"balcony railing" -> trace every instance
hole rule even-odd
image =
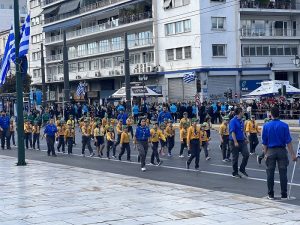
[[[77,15],[78,15],[98,9],[120,2],[121,2],[125,0],[103,0],[89,5],[88,5],[80,7],[79,9],[72,12],[67,13],[58,15],[53,17],[47,18],[44,20],[44,24],[46,24],[61,20]],[[56,1],[58,0],[54,0],[52,1]]]
[[[48,62],[62,60],[62,54],[59,54],[55,55],[51,55],[47,57],[46,58],[47,63]]]
[[[61,0],[45,0],[41,1],[41,3],[42,7],[43,6],[51,4],[55,2],[59,1]]]
[[[93,55],[101,54],[114,53],[112,52],[120,51],[124,49],[124,43],[123,41],[119,43],[110,44],[109,46],[93,48],[88,50],[88,49],[81,51],[69,52],[68,54],[68,58],[71,59],[75,59]],[[153,44],[153,38],[146,38],[142,39],[128,40],[129,49],[130,48],[141,47],[148,46]],[[51,55],[47,58],[47,62],[57,61],[58,60],[62,60],[62,54],[58,54],[60,55]]]
[[[296,1],[294,0],[290,1],[280,0],[274,2],[272,1],[266,2],[268,3],[263,3],[259,1],[255,0],[241,0],[240,3],[240,8],[249,8],[268,9],[288,9],[288,10],[292,9],[296,9]]]
[[[269,29],[248,29],[242,28],[241,31],[241,36],[244,37],[296,37],[297,35],[297,30],[295,29],[290,29],[276,28],[271,30]]]
[[[85,28],[80,29],[75,31],[67,32],[66,35],[67,39],[70,39],[96,33],[107,30],[124,25],[132,23],[146,19],[152,18],[152,12],[143,12],[145,13],[136,14],[126,17],[119,18],[118,20],[113,21]],[[56,42],[62,41],[64,36],[60,35],[56,35],[58,36],[54,36],[48,37],[46,39],[46,44]]]

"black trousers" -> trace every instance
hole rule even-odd
[[[91,140],[90,136],[82,136],[82,154],[85,154],[85,151],[86,145],[91,155],[93,152],[93,150],[91,146]]]
[[[230,158],[230,154],[229,139],[229,135],[223,135],[222,138],[223,142],[221,146],[222,150],[223,161],[224,159],[228,159]]]
[[[3,150],[5,146],[5,142],[6,140],[6,145],[7,149],[10,149],[10,140],[9,135],[10,137],[9,133],[9,129],[7,128],[8,129],[3,129],[1,136],[1,146]]]
[[[68,154],[72,154],[73,142],[73,137],[68,137],[66,140],[67,145],[68,149]]]
[[[168,153],[171,154],[171,152],[174,146],[175,142],[175,138],[173,135],[172,137],[168,137],[167,139]]]
[[[243,158],[242,157],[242,162],[239,170],[242,172],[244,172],[248,162],[249,154],[246,142],[244,141],[238,141],[239,145],[238,147],[235,147],[234,142],[230,140],[230,148],[232,152],[232,161],[233,173],[231,174],[235,175],[238,174],[238,165],[239,153],[241,153]]]
[[[200,142],[198,139],[194,139],[190,141],[191,155],[188,160],[187,162],[189,166],[194,158],[195,158],[195,168],[197,169],[199,168],[200,152]]]
[[[255,150],[258,144],[259,143],[258,138],[256,133],[251,133],[249,136],[250,152],[251,153],[255,153]]]
[[[65,139],[63,135],[60,135],[58,138],[58,142],[57,149],[59,153],[60,151],[60,147],[62,147],[62,152],[65,152]]]
[[[120,143],[121,138],[121,134],[117,134],[117,139],[113,149],[113,156],[117,155],[116,154],[116,148]]]
[[[10,131],[10,140],[12,140],[13,145],[15,145],[15,131]],[[9,142],[10,142],[11,141],[9,141]]]
[[[40,149],[40,134],[35,134],[37,133],[33,134],[33,147],[35,150],[35,146],[37,142],[37,148]]]
[[[121,149],[121,151],[119,155],[119,159],[121,159],[121,158],[125,152],[126,149],[127,155],[127,159],[129,162],[130,158],[130,152],[131,154],[130,144],[128,143],[123,143]]]
[[[107,146],[106,144],[107,150],[107,158],[111,157],[110,156],[110,150],[112,147],[113,151],[115,151],[114,148],[115,150],[114,146],[114,142],[110,141],[107,141]]]
[[[152,150],[151,159],[151,163],[154,164],[154,163],[155,158],[158,164],[160,161],[161,161],[159,157],[158,148],[159,142],[152,142]]]
[[[32,147],[32,133],[26,133],[24,134],[25,138],[25,145],[27,150],[29,146],[28,146],[29,144],[31,149]]]
[[[182,143],[181,141],[180,155],[183,155],[183,151],[185,147],[186,148],[187,147],[187,143],[186,138],[182,140],[184,141]]]
[[[133,127],[132,126],[128,126],[128,131],[131,135],[132,139],[134,135],[133,131]]]
[[[274,176],[276,165],[277,162],[279,172],[281,189],[281,196],[283,197],[287,197],[287,185],[288,181],[287,174],[287,168],[289,163],[287,150],[284,148],[274,148],[272,149],[268,149],[267,153],[266,154],[266,163],[267,169],[266,167],[267,176],[268,194],[272,196],[274,196]]]
[[[47,152],[49,156],[51,152],[53,156],[54,154],[55,156],[55,147],[54,149],[55,137],[53,136],[47,136],[46,139],[48,151]]]

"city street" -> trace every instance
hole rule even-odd
[[[118,160],[94,157],[94,158],[80,156],[81,152],[81,138],[77,130],[76,139],[77,144],[73,149],[73,156],[68,155],[58,154],[58,157],[48,157],[46,153],[46,144],[44,139],[41,143],[42,151],[28,150],[26,152],[27,163],[31,164],[31,160],[35,160],[78,167],[95,170],[136,177],[185,185],[226,192],[240,194],[253,197],[261,198],[265,198],[267,194],[266,175],[264,161],[260,167],[256,161],[256,156],[250,156],[247,170],[249,178],[236,179],[231,177],[232,168],[230,163],[226,163],[222,162],[221,152],[219,148],[219,138],[216,131],[212,131],[212,140],[209,147],[210,149],[209,154],[212,159],[206,162],[203,151],[200,155],[200,171],[195,171],[193,162],[189,171],[185,168],[186,157],[182,159],[178,157],[180,144],[178,134],[178,130],[176,130],[177,134],[175,146],[172,158],[166,156],[162,158],[164,162],[162,166],[147,166],[147,170],[145,173],[141,172],[139,163],[137,163],[137,152],[132,144],[132,152],[131,156],[132,162],[125,161],[126,157],[124,154],[122,163]],[[292,195],[297,198],[286,202],[291,204],[300,205],[300,169],[297,165],[294,179],[294,183],[292,187]],[[1,150],[0,155],[17,156],[16,146],[11,150]],[[280,196],[278,172],[276,172],[276,181],[275,196]],[[294,149],[296,150],[298,143],[298,134],[292,133]],[[289,182],[294,163],[290,163],[288,174]],[[151,153],[150,149],[148,153],[147,163],[150,162],[149,158]],[[260,144],[257,149],[257,152],[260,153]],[[85,154],[88,155],[88,149]],[[118,146],[117,152],[120,151]]]

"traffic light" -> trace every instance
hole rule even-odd
[[[228,98],[230,99],[234,98],[233,97],[232,93],[233,95],[232,90],[232,89],[229,89]]]
[[[281,97],[282,93],[282,89],[280,87],[278,90],[278,93]]]
[[[224,97],[227,98],[228,98],[228,92],[224,92]]]
[[[286,85],[283,85],[282,88],[282,95],[285,96],[286,96],[287,92],[286,94]]]

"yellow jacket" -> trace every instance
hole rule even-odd
[[[123,133],[122,131],[120,142],[120,144],[129,143],[130,141],[130,137],[129,133],[124,131]]]
[[[184,139],[187,139],[187,136],[188,130],[183,128],[181,129],[180,130],[180,140],[182,143]]]
[[[223,136],[224,135],[229,135],[229,131],[228,124],[227,125],[224,123],[223,122],[220,126],[219,130],[219,134]]]
[[[248,121],[246,125],[246,132],[251,133],[256,133],[256,134],[260,132],[258,126],[258,124],[254,121]]]
[[[160,139],[164,141],[166,141],[166,139],[164,135],[160,129],[155,129],[153,127],[150,131],[150,141],[153,142],[158,142],[159,140]]]
[[[196,127],[195,129],[193,126],[190,126],[187,133],[187,145],[189,145],[191,140],[199,139],[197,140],[201,141],[200,136],[200,128]]]

